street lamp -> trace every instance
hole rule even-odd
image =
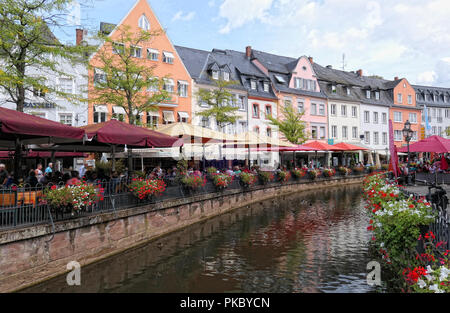
[[[410,142],[413,136],[413,132],[411,128],[411,124],[408,119],[404,125],[404,129],[402,130],[404,138],[407,143],[408,151],[408,162],[407,167],[408,171],[407,182],[409,185],[409,178],[408,180],[409,175],[410,163]]]

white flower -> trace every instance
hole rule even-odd
[[[438,288],[440,287],[436,284],[432,285],[429,289],[431,291],[435,291],[435,293],[443,293],[443,291]]]
[[[418,282],[419,287],[422,289],[426,286],[428,285],[421,279],[419,279]]]
[[[429,274],[433,272],[433,271],[430,265],[428,265],[426,269],[427,273]]]
[[[429,282],[433,281],[434,279],[434,277],[430,275],[426,275],[425,277],[427,278]]]
[[[443,266],[441,266],[440,273],[440,281],[443,281],[447,279],[450,273],[450,270]]]

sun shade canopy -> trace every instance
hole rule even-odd
[[[410,145],[409,152],[427,152],[442,153],[446,153],[450,152],[450,140],[443,138],[439,136],[432,136],[416,143]],[[403,147],[399,149],[398,148],[398,152],[407,153],[408,151],[408,147]]]

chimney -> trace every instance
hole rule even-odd
[[[310,57],[308,58],[311,64],[314,64],[313,57]]]
[[[249,60],[251,58],[252,52],[252,48],[251,46],[247,46],[246,49],[246,56]]]
[[[395,77],[394,80],[396,81],[400,78],[397,77]]]
[[[358,77],[362,77],[363,75],[363,70],[361,69],[360,68],[357,72]]]
[[[87,31],[82,29],[76,29],[76,45],[80,45],[81,43],[84,39],[84,37],[87,33]]]
[[[332,65],[327,65],[326,68],[331,69],[332,69]]]

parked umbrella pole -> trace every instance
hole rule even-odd
[[[16,138],[15,148],[14,165],[14,177],[17,183],[18,181],[18,180],[21,176],[21,170],[20,165],[22,150],[21,143],[19,139],[20,138]]]
[[[116,149],[116,145],[112,145],[112,151],[111,155],[112,161],[112,170],[113,172],[116,171],[116,164],[115,155]]]

